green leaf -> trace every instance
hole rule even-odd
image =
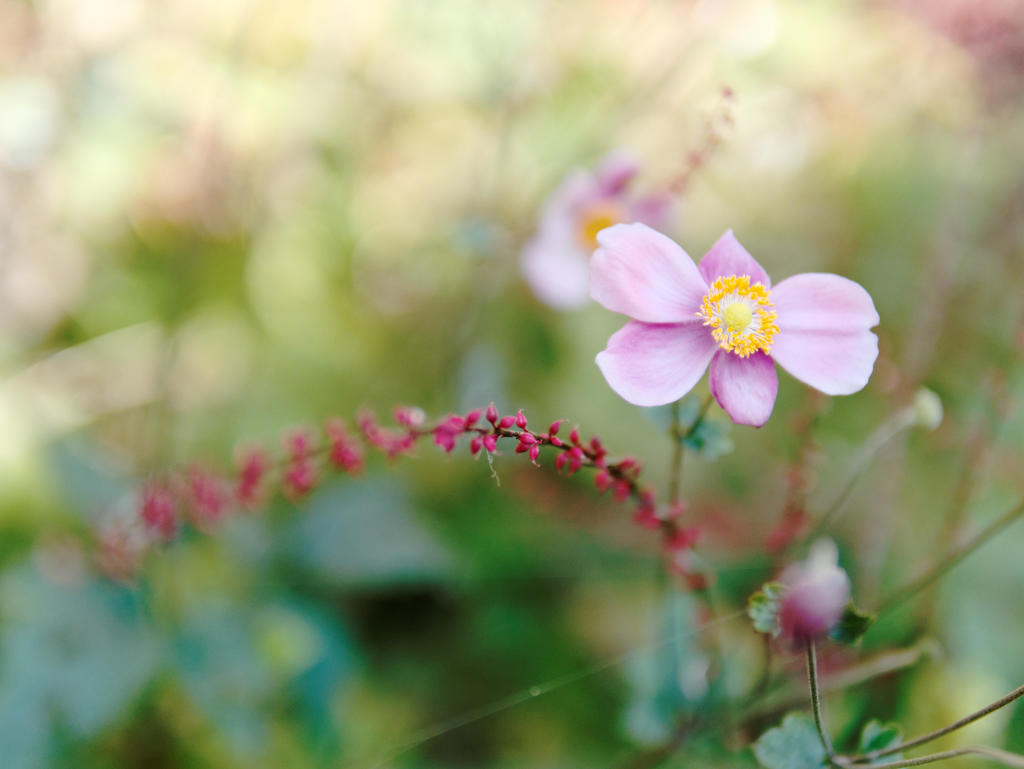
[[[819,769],[825,766],[826,754],[814,724],[809,716],[798,713],[791,713],[785,717],[781,725],[765,732],[752,747],[758,762],[766,769]]]
[[[838,623],[829,633],[829,638],[838,643],[849,645],[856,644],[876,619],[876,615],[861,610],[851,602],[846,607]]]
[[[730,424],[721,420],[710,421],[703,417],[700,422],[687,431],[682,440],[684,446],[708,459],[715,459],[733,450],[733,444],[729,436]]]
[[[778,614],[787,588],[779,582],[768,582],[763,585],[761,589],[750,596],[747,606],[747,613],[752,621],[756,631],[777,637],[781,631],[781,627]]]
[[[867,753],[880,750],[884,750],[901,743],[903,735],[901,727],[894,723],[884,724],[877,720],[872,720],[865,725],[860,738],[858,749],[858,753]],[[902,753],[888,755],[870,762],[870,764],[882,763],[892,761],[902,760]]]

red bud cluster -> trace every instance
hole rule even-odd
[[[149,544],[174,539],[184,519],[200,530],[209,530],[233,509],[256,510],[276,491],[296,501],[313,491],[329,469],[356,476],[364,469],[366,449],[375,449],[390,459],[412,452],[420,439],[427,437],[449,454],[466,438],[471,455],[497,454],[500,440],[514,440],[514,453],[527,455],[531,462],[538,466],[544,449],[555,452],[553,466],[571,476],[584,468],[595,469],[594,484],[599,493],[610,491],[618,502],[636,501],[635,521],[646,528],[661,529],[670,566],[677,555],[692,548],[696,531],[679,527],[676,522],[684,510],[678,505],[660,511],[653,491],[640,485],[641,464],[632,456],[610,461],[608,451],[596,436],[585,442],[575,426],[564,440],[558,435],[565,420],[552,421],[544,432],[531,430],[523,410],[502,417],[493,403],[484,409],[449,415],[430,425],[421,409],[404,405],[393,409],[395,426],[381,427],[371,410],[360,410],[354,431],[340,418],[327,419],[321,436],[306,428],[289,431],[283,439],[283,455],[275,463],[261,447],[249,447],[237,453],[235,477],[229,481],[197,465],[144,486],[135,522],[107,526],[98,536],[102,550],[101,565],[110,575],[124,579],[136,568]]]

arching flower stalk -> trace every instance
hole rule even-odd
[[[426,438],[449,454],[461,443],[473,456],[498,454],[501,442],[514,443],[514,451],[539,466],[542,450],[554,454],[553,467],[568,476],[586,468],[594,471],[593,484],[599,493],[610,492],[617,501],[634,503],[633,521],[644,527],[660,531],[667,567],[693,585],[704,584],[690,553],[699,533],[678,523],[684,509],[679,505],[660,507],[652,489],[641,484],[642,465],[633,457],[614,458],[596,436],[584,441],[577,426],[563,434],[564,420],[555,420],[544,432],[531,429],[523,412],[501,416],[493,403],[487,408],[451,415],[430,424],[419,408],[399,407],[394,410],[395,426],[382,426],[370,410],[359,411],[353,430],[341,417],[328,418],[320,435],[307,428],[287,430],[283,442],[284,453],[275,459],[260,446],[249,446],[238,452],[234,477],[224,477],[196,465],[152,479],[144,485],[134,519],[111,521],[98,532],[101,567],[116,579],[129,578],[150,546],[175,539],[186,521],[199,531],[209,531],[231,511],[256,510],[277,492],[296,502],[311,493],[330,471],[354,476],[364,471],[366,451],[373,450],[392,460],[410,453]]]

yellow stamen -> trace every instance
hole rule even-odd
[[[578,237],[584,247],[590,250],[597,248],[597,234],[602,230],[624,220],[623,212],[615,204],[605,201],[599,201],[585,210],[579,220],[578,227]]]
[[[770,352],[773,339],[779,330],[776,324],[777,315],[770,301],[770,292],[762,283],[750,283],[750,275],[734,276],[716,278],[696,315],[712,330],[712,336],[721,348],[745,358],[758,351]]]

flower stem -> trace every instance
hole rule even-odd
[[[1008,694],[985,707],[946,726],[917,738],[883,750],[873,751],[851,758],[849,762],[857,764],[870,762],[875,759],[896,753],[915,746],[927,743],[963,727],[1015,701],[1024,695],[1024,684]],[[1021,763],[1016,765],[1024,766],[1024,759]],[[889,766],[889,764],[883,764],[880,766]]]
[[[945,558],[923,574],[895,592],[883,601],[876,612],[880,615],[888,611],[912,597],[935,582],[977,549],[987,542],[1024,514],[1024,500],[979,532],[965,544],[949,553]]]
[[[830,765],[835,757],[834,748],[823,724],[821,700],[818,677],[816,650],[814,641],[809,638],[806,642],[806,653],[808,677],[814,721],[818,734],[826,753]]]
[[[681,436],[680,413],[680,402],[676,401],[671,406],[671,418],[670,435],[673,445],[669,473],[668,502],[674,505],[679,501],[684,457],[684,444]]]
[[[963,748],[948,750],[914,758],[898,760],[871,765],[873,769],[897,769],[922,765],[966,755],[978,755],[1015,769],[1024,769],[1024,756],[994,748],[979,746],[969,746]],[[835,764],[841,767],[849,767],[856,766],[847,759],[838,758]]]
[[[842,512],[858,481],[873,459],[891,440],[914,424],[914,414],[911,407],[906,407],[897,412],[877,426],[860,447],[853,459],[849,473],[841,490],[822,514],[815,525],[805,534],[793,542],[793,547],[814,539],[823,534]]]

